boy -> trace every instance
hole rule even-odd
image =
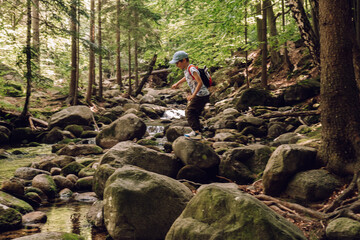
[[[201,79],[199,71],[197,70],[195,66],[190,64],[189,61],[188,54],[183,51],[179,51],[174,54],[173,59],[168,63],[172,64],[176,64],[176,66],[184,71],[184,77],[176,83],[172,85],[171,89],[176,89],[178,86],[186,81],[190,88],[191,92],[187,97],[188,104],[185,113],[188,122],[193,131],[188,134],[186,134],[183,136],[195,139],[202,139],[201,133],[202,127],[200,122],[199,117],[204,108],[205,104],[209,101],[209,97],[210,93],[207,88],[203,83]]]

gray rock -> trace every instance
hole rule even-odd
[[[121,142],[116,145],[109,150],[106,154],[104,154],[100,162],[102,164],[108,163],[116,167],[120,167],[127,164],[137,166],[149,171],[161,174],[172,177],[175,177],[180,167],[179,161],[171,154],[162,153],[157,151],[138,144],[134,143],[130,141]]]
[[[79,178],[76,183],[75,186],[77,190],[82,191],[90,191],[92,190],[93,178],[95,177],[91,176],[89,176],[87,177]]]
[[[61,168],[62,168],[69,164],[70,163],[75,161],[75,158],[70,156],[62,155],[64,156],[58,156],[54,159],[52,161],[56,164]]]
[[[1,190],[8,193],[12,195],[19,196],[23,196],[24,194],[24,186],[20,179],[19,179],[14,178],[10,180],[6,180],[2,182],[1,186]]]
[[[199,167],[203,169],[210,168],[217,166],[220,162],[220,158],[211,147],[199,141],[189,139],[185,137],[180,137],[175,140],[172,146],[175,154],[185,165],[194,165]]]
[[[50,175],[50,173],[49,172],[37,169],[28,167],[21,167],[15,170],[14,176],[23,179],[28,180],[32,180],[36,175],[43,174]]]
[[[45,171],[50,172],[51,169],[55,167],[59,167],[56,163],[51,160],[43,160],[45,161],[40,161],[38,167],[40,169]]]
[[[180,239],[210,239],[233,240],[239,239],[264,240],[291,240],[289,239],[305,240],[306,238],[298,228],[284,218],[278,215],[264,204],[250,195],[241,192],[236,184],[212,184],[206,185],[199,188],[197,193],[187,205],[182,213],[173,224],[166,236],[165,240]]]
[[[38,211],[33,211],[35,212],[28,213],[22,216],[22,221],[25,226],[31,225],[32,224],[41,223],[45,223],[47,220],[47,216],[44,212]]]
[[[105,225],[109,233],[113,239],[133,239],[135,235],[137,239],[145,239],[149,240],[156,239],[163,239],[168,231],[172,223],[181,213],[192,196],[191,191],[182,184],[175,180],[166,176],[146,171],[135,167],[126,166],[117,170],[107,181],[104,196],[104,213]]]
[[[170,126],[166,131],[166,133],[165,134],[168,141],[171,142],[175,141],[178,137],[184,136],[184,134],[189,133],[192,131],[190,127],[178,126]]]
[[[105,227],[104,222],[104,205],[103,201],[97,201],[93,203],[88,212],[86,215],[86,218],[88,222],[92,225],[99,228],[104,227]]]
[[[285,90],[283,94],[284,98],[286,104],[291,104],[298,103],[307,99],[315,96],[319,94],[320,92],[320,83],[319,79],[307,79],[299,82],[291,86],[286,89]]]
[[[99,199],[103,199],[103,194],[105,187],[106,182],[109,177],[115,172],[116,168],[112,167],[108,164],[102,164],[97,168],[94,176],[93,189]]]
[[[38,188],[44,193],[51,199],[55,198],[57,191],[56,185],[54,181],[51,176],[44,174],[40,174],[33,178],[32,182],[32,186]]]
[[[74,124],[81,125],[90,126],[93,122],[93,114],[89,107],[85,106],[71,106],[56,113],[52,115],[49,121],[49,129],[51,129],[57,126],[61,128],[65,128],[68,125]]]
[[[67,176],[69,174],[79,175],[77,174],[79,173],[81,169],[85,168],[85,166],[75,161],[76,162],[72,162],[67,165],[66,166],[62,168],[61,173],[65,176]]]
[[[297,173],[289,183],[285,192],[288,195],[292,198],[305,202],[309,202],[320,201],[324,200],[330,197],[332,193],[342,186],[344,184],[338,178],[327,171],[322,169],[316,169],[303,172]]]
[[[112,124],[105,128],[97,135],[96,140],[96,144],[104,148],[110,148],[114,146],[121,141],[132,140],[135,138],[141,138],[145,134],[146,130],[146,126],[144,122],[134,114],[128,114],[113,122]]]
[[[297,143],[298,140],[306,138],[306,137],[298,133],[292,132],[288,132],[290,133],[285,133],[281,135],[274,139],[274,141],[270,144],[273,146],[279,146],[283,144],[293,144]]]
[[[326,228],[326,235],[327,239],[332,240],[359,240],[360,238],[360,222],[353,220],[353,219],[341,217],[334,220],[330,222]]]
[[[315,167],[316,150],[312,148],[291,144],[293,145],[282,145],[277,148],[272,154],[266,166],[265,170],[263,174],[263,180],[264,190],[266,194],[272,195],[276,195],[280,193],[285,189],[288,182],[297,172],[299,172],[310,169]]]
[[[283,123],[274,123],[270,125],[268,129],[268,133],[267,137],[270,138],[275,138],[286,132],[286,125]]]

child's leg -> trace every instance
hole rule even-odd
[[[204,108],[205,104],[208,102],[209,98],[209,96],[200,97],[196,96],[189,104],[186,109],[185,114],[188,122],[191,128],[195,131],[200,131],[202,130],[202,126],[200,122],[199,117]]]

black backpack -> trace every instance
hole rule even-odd
[[[205,65],[204,68],[198,68],[197,66],[193,65],[189,65],[188,70],[189,73],[193,79],[195,79],[193,75],[191,74],[190,69],[193,66],[198,70],[200,74],[200,78],[201,78],[204,85],[208,88],[212,85],[212,79],[208,71],[208,69]]]

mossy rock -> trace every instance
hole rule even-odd
[[[2,204],[11,208],[13,208],[23,214],[33,211],[34,211],[33,207],[29,204],[28,203],[13,196],[4,192],[0,191],[0,204]]]
[[[84,130],[82,126],[73,124],[74,125],[69,125],[65,127],[65,130],[69,131],[77,137],[80,137],[82,133]]]
[[[1,92],[0,90],[1,95],[11,97],[20,97],[24,96],[24,92],[21,85],[14,83],[10,82],[6,82],[2,87]]]
[[[96,169],[88,167],[84,167],[86,168],[81,169],[79,173],[78,174],[79,177],[83,177],[94,176],[96,171]]]
[[[85,166],[77,162],[72,162],[70,163],[63,168],[62,167],[61,173],[66,176],[66,175],[73,174],[78,175],[78,173],[79,173],[81,169],[85,168]]]
[[[105,116],[100,116],[100,118],[96,121],[99,122],[103,123],[107,125],[112,123],[112,120],[109,118]]]
[[[99,132],[90,130],[85,130],[87,131],[83,131],[80,137],[83,138],[92,138],[97,136]]]
[[[53,232],[42,232],[44,233],[39,233],[28,236],[26,236],[14,239],[15,240],[49,240],[47,239],[56,240],[85,240],[85,238],[76,234],[71,233]]]
[[[155,141],[151,139],[142,139],[137,142],[137,143],[144,146],[150,145],[151,146],[155,146],[159,144]]]
[[[22,215],[16,210],[12,208],[9,208],[5,206],[0,204],[0,232],[8,231],[14,229],[20,228],[21,227],[22,219]]]

